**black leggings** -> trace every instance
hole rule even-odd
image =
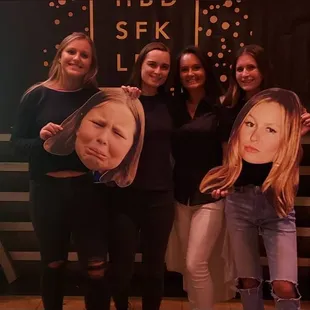
[[[110,226],[109,245],[109,250],[111,261],[111,266],[109,278],[110,287],[117,310],[127,309],[130,283],[133,273],[135,257],[139,232],[141,231],[141,241],[143,260],[144,277],[142,297],[143,310],[159,310],[163,292],[163,287],[165,259],[165,254],[169,236],[174,217],[173,193],[169,191],[142,191],[131,189],[112,189],[109,198],[109,207],[110,213],[109,222]]]
[[[63,302],[63,279],[65,263],[66,262],[70,245],[71,235],[75,243],[82,269],[87,277],[87,285],[85,294],[87,309],[101,310],[103,301],[100,295],[96,296],[95,292],[100,290],[95,287],[104,287],[103,277],[95,279],[88,277],[90,265],[96,261],[100,268],[104,268],[102,262],[106,262],[107,249],[106,242],[106,233],[104,229],[106,226],[104,222],[106,218],[103,203],[98,203],[96,190],[91,175],[81,175],[83,176],[68,178],[57,178],[45,176],[39,180],[31,181],[30,188],[31,213],[34,229],[38,238],[43,268],[41,285],[42,297],[45,310],[61,310]]]

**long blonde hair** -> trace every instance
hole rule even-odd
[[[242,168],[242,158],[239,151],[239,133],[246,117],[252,108],[264,102],[276,102],[284,109],[284,127],[280,146],[273,163],[272,168],[262,186],[262,192],[270,191],[273,196],[274,205],[279,216],[284,216],[288,214],[294,206],[294,201],[299,181],[299,162],[301,157],[302,151],[300,139],[301,135],[301,118],[302,108],[298,96],[293,92],[278,88],[270,88],[255,95],[248,101],[239,114],[234,124],[228,144],[227,155],[225,156],[223,165],[210,170],[203,179],[200,185],[201,192],[211,191],[215,189],[226,190],[232,187],[240,175]]]
[[[47,80],[38,83],[32,86],[25,92],[24,96],[36,88],[42,85],[45,85],[51,82],[59,82],[62,76],[62,72],[61,67],[59,60],[63,51],[69,44],[75,40],[86,40],[90,44],[92,52],[92,58],[91,65],[89,71],[85,76],[81,87],[97,87],[96,77],[98,70],[98,63],[95,46],[93,41],[85,33],[79,32],[74,32],[63,39],[52,62],[49,72]]]

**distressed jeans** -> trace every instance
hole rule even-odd
[[[245,289],[238,288],[241,298],[244,310],[264,310],[262,291],[262,273],[260,265],[260,257],[258,239],[258,235],[262,236],[267,255],[269,267],[271,288],[274,280],[287,281],[295,285],[297,298],[285,299],[278,297],[271,289],[275,302],[275,309],[282,310],[295,310],[300,309],[300,296],[297,289],[297,248],[295,216],[295,210],[285,217],[280,218],[277,214],[273,206],[258,186],[246,186],[237,188],[234,192],[226,197],[225,209],[227,224],[237,271],[238,278],[246,278],[255,279],[260,283],[257,288]]]

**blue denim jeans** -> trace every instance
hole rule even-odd
[[[280,310],[291,310],[300,309],[300,297],[297,288],[297,245],[296,234],[295,213],[294,209],[287,217],[280,218],[277,214],[273,206],[268,200],[265,194],[263,194],[258,186],[246,186],[237,189],[226,197],[225,210],[228,229],[234,255],[237,273],[238,278],[245,278],[256,279],[260,283],[258,287],[250,289],[239,289],[244,310],[264,310],[262,291],[262,272],[260,264],[260,257],[258,239],[258,235],[262,236],[267,255],[270,274],[270,283],[276,280],[288,281],[294,284],[296,288],[297,297],[293,299],[286,299],[280,298],[272,291],[272,295],[275,300],[276,309]]]

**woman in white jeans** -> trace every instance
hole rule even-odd
[[[232,298],[235,294],[230,288],[230,282],[233,278],[233,270],[230,258],[224,222],[224,204],[222,200],[215,200],[209,195],[202,194],[199,190],[199,185],[206,172],[222,163],[222,136],[220,122],[221,109],[218,100],[219,93],[216,92],[216,82],[206,58],[197,47],[187,47],[180,55],[177,60],[177,74],[175,92],[175,101],[171,110],[176,128],[172,138],[172,146],[175,163],[174,172],[176,209],[175,219],[169,242],[167,256],[167,266],[168,270],[181,272],[184,277],[184,288],[187,292],[191,308],[197,310],[211,310],[215,300],[223,300]]]

